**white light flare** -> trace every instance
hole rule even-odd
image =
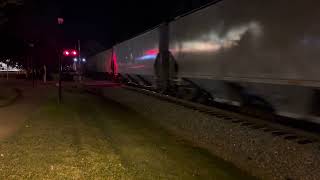
[[[224,35],[219,35],[222,34],[215,31],[213,31],[204,35],[197,40],[183,42],[180,47],[175,48],[171,50],[173,53],[176,52],[197,53],[206,52],[217,52],[222,49],[229,49],[234,47],[237,46],[244,36],[245,34],[250,33],[255,37],[259,37],[262,33],[262,28],[260,24],[256,22],[249,22],[249,23],[235,27],[232,28],[224,33]]]

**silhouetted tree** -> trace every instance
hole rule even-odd
[[[18,6],[19,6],[23,5],[23,0],[0,0],[0,25],[2,25],[9,21],[9,17],[10,13],[12,10],[12,9],[17,7]]]

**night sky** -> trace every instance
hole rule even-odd
[[[0,31],[2,54],[13,54],[17,51],[23,49],[29,41],[35,41],[43,53],[47,49],[54,48],[55,44],[57,31],[56,18],[60,16],[65,19],[65,24],[63,28],[63,38],[65,42],[65,46],[73,47],[79,38],[82,42],[84,50],[91,54],[97,51],[108,48],[116,43],[121,42],[133,36],[157,25],[169,19],[182,14],[206,4],[213,0],[170,0],[144,1],[98,0],[92,0],[88,1],[80,0],[71,0],[67,1],[59,0],[25,0],[23,5],[6,7],[3,11],[8,20],[5,24],[0,24]]]
[[[80,37],[84,40],[97,40],[105,46],[110,46],[116,42],[120,42],[157,25],[164,21],[207,3],[210,0],[177,0],[173,1],[171,0],[143,1],[129,1],[111,0],[107,1],[95,0],[90,1],[74,1],[62,2],[58,5],[63,7],[62,13],[66,20],[68,28],[68,34],[73,35],[75,38]]]

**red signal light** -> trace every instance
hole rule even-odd
[[[70,55],[70,52],[67,50],[66,49],[63,53],[63,55],[68,56]]]
[[[56,20],[58,20],[58,24],[60,25],[64,23],[64,19],[60,17]]]
[[[73,56],[73,57],[77,56],[78,52],[75,50],[64,50],[63,53],[64,56]]]

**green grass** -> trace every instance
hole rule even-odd
[[[171,135],[162,128],[122,105],[109,100],[105,101],[90,95],[73,92],[64,94],[64,104],[60,106],[56,104],[56,99],[52,94],[47,103],[41,109],[31,115],[24,128],[19,131],[16,135],[0,143],[0,179],[247,179],[251,178],[230,164],[212,155],[205,150],[193,146],[180,138]]]

